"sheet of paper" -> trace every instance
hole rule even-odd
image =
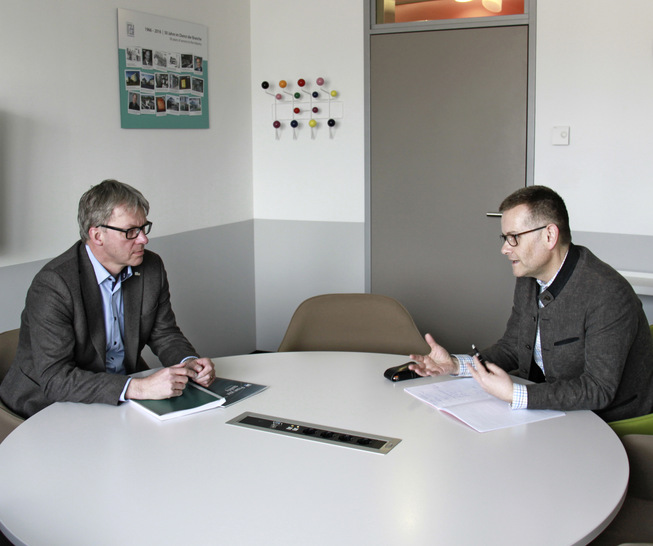
[[[565,412],[549,410],[513,410],[508,403],[486,393],[478,383],[472,378],[464,378],[405,388],[406,392],[444,412],[448,413],[480,432],[485,432],[563,416]]]
[[[430,404],[439,409],[441,409],[465,403],[491,399],[496,399],[484,391],[476,381],[472,378],[462,378],[412,387],[405,388],[406,392]]]
[[[563,416],[564,412],[548,410],[513,410],[508,403],[495,398],[491,399],[468,404],[458,405],[452,408],[442,410],[459,419],[479,432],[486,432]]]

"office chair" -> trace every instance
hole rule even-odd
[[[589,544],[593,546],[637,544],[653,544],[653,435],[627,435],[621,438],[628,456],[630,467],[629,485],[626,497],[621,509],[615,518],[599,537]]]
[[[285,335],[278,349],[279,352],[298,351],[344,351],[398,354],[424,354],[430,352],[430,347],[423,338],[407,310],[395,299],[382,295],[357,293],[328,294],[312,297],[301,303],[292,317]]]
[[[14,329],[6,332],[0,333],[0,384],[4,379],[6,374],[15,356],[18,344],[19,333],[19,329]],[[10,410],[0,401],[0,442],[2,442],[17,426],[21,424],[24,420]]]
[[[653,435],[653,414],[649,414],[643,416],[615,421],[608,423],[619,437],[631,434],[640,434]],[[653,337],[653,325],[650,325],[651,333]]]
[[[608,423],[619,437],[623,437],[627,435],[638,434],[653,435],[653,414],[649,414],[647,415],[610,422]]]

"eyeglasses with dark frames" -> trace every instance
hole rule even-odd
[[[510,246],[515,247],[519,245],[518,237],[526,234],[541,230],[547,227],[547,225],[518,233],[514,234],[501,234],[500,237],[504,243],[507,242]]]
[[[147,221],[144,225],[138,227],[134,227],[126,229],[116,227],[107,225],[98,225],[97,227],[105,228],[121,232],[125,234],[126,239],[131,240],[136,239],[142,231],[146,236],[151,232],[152,222]]]

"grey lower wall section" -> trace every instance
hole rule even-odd
[[[255,220],[255,227],[257,331],[258,349],[275,351],[279,346],[294,311],[301,302],[312,296],[326,293],[365,292],[365,262],[364,223],[314,222],[273,220]]]
[[[365,223],[311,222],[272,220],[254,220],[254,227],[256,271],[256,303],[257,349],[273,351],[278,348],[294,311],[301,302],[312,296],[325,293],[365,291]],[[653,272],[653,237],[635,236],[625,236],[603,233],[574,232],[574,242],[588,247],[599,257],[617,269],[624,270]],[[653,297],[640,296],[650,323],[653,323]]]
[[[201,355],[209,357],[251,353],[256,348],[254,236],[253,220],[193,231],[151,240],[148,247],[162,256],[168,273],[173,307],[179,325]]]
[[[295,309],[305,299],[325,292],[365,292],[365,228],[363,223],[313,222],[271,220],[254,220],[151,239],[149,248],[163,257],[169,276],[173,306],[180,326],[202,355],[217,356],[249,353],[255,349],[276,351]],[[603,233],[574,232],[574,242],[588,247],[600,258],[620,270],[653,272],[653,237],[619,235]],[[1,303],[0,310],[0,332],[18,327],[26,293],[33,277],[48,260],[0,268]],[[642,296],[649,322],[653,323],[653,297]],[[145,357],[152,363],[151,354]]]
[[[248,353],[256,349],[254,240],[253,220],[151,239],[148,248],[162,256],[168,273],[173,307],[180,327],[202,356],[219,356]],[[2,289],[2,305],[0,311],[0,331],[19,327],[26,292],[33,277],[48,260],[0,268],[0,285]],[[157,365],[153,355],[147,351],[144,356],[150,365]]]
[[[1,293],[0,318],[0,331],[6,331],[20,327],[20,316],[24,306],[26,294],[33,278],[36,274],[49,260],[42,260],[13,266],[4,267],[0,268],[0,289]]]

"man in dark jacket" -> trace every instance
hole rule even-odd
[[[542,186],[530,186],[514,192],[501,203],[502,252],[510,260],[516,280],[512,312],[503,337],[494,345],[482,351],[488,367],[468,355],[451,355],[428,334],[426,338],[432,349],[430,355],[410,355],[418,363],[411,367],[421,375],[455,374],[473,376],[487,392],[511,404],[516,409],[593,410],[605,420],[611,421],[644,415],[653,412],[653,344],[649,326],[640,301],[627,281],[614,269],[597,258],[587,249],[572,243],[568,215],[564,202],[553,190]],[[532,381],[528,384],[515,383],[510,374]]]

